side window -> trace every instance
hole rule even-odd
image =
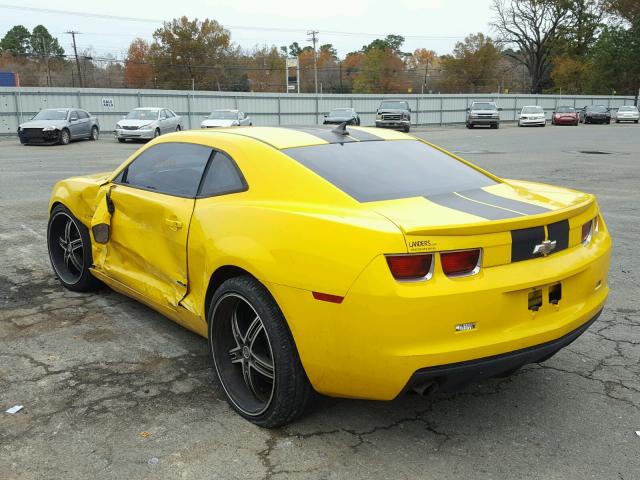
[[[77,111],[79,119],[85,119],[89,118],[89,114],[86,112],[82,110],[79,110]]]
[[[121,183],[131,186],[171,195],[191,198],[196,196],[201,179],[211,153],[212,149],[206,146],[184,143],[164,143],[153,146],[141,153],[126,169],[122,178]]]
[[[166,110],[166,113],[168,118],[172,118],[176,116],[171,110]]]
[[[79,119],[80,118],[77,110],[72,110],[70,114],[70,121],[75,121]]]
[[[203,197],[234,193],[244,191],[248,188],[239,169],[233,160],[227,154],[220,152],[216,152],[203,181],[199,196]]]
[[[245,119],[245,115],[244,112],[239,112],[239,118],[240,120]]]

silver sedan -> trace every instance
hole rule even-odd
[[[124,142],[128,139],[151,139],[163,134],[183,130],[184,126],[182,118],[171,110],[164,108],[137,108],[124,117],[116,124],[115,135],[116,139],[120,142]]]

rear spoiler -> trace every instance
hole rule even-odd
[[[438,226],[429,226],[406,229],[400,227],[405,235],[424,236],[432,235],[445,236],[460,236],[484,234],[488,234],[533,227],[541,224],[550,224],[579,215],[589,210],[593,210],[593,215],[595,216],[597,208],[594,195],[589,195],[589,198],[584,202],[561,209],[545,213],[501,220],[489,221],[478,223]]]

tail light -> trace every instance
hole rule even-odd
[[[582,226],[581,239],[582,244],[585,245],[589,244],[594,236],[598,234],[598,219],[597,217],[592,220],[586,223]]]
[[[433,254],[416,254],[414,255],[387,255],[386,258],[389,268],[393,276],[397,280],[420,280],[429,278],[432,272],[433,258]]]
[[[466,250],[450,252],[444,252],[440,254],[440,257],[443,271],[448,276],[452,277],[472,275],[478,272],[480,267],[480,249],[474,249],[472,250]]]

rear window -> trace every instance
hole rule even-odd
[[[497,183],[487,176],[446,154],[417,140],[398,140],[396,141],[380,141],[337,143],[285,149],[285,153],[358,201],[365,202],[435,195],[449,192],[480,188]]]

